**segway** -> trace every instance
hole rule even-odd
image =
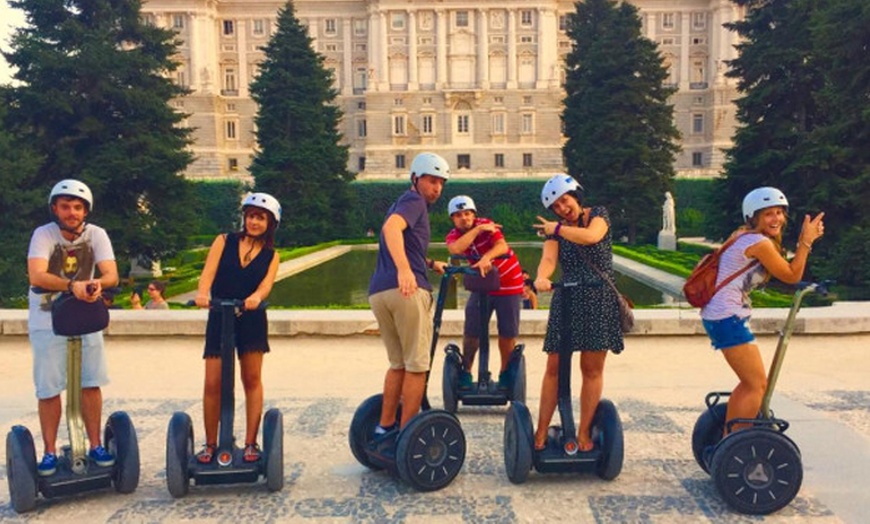
[[[468,406],[481,406],[504,405],[511,401],[526,402],[526,379],[524,351],[524,344],[517,344],[511,352],[506,370],[509,386],[501,389],[496,381],[492,380],[489,368],[490,345],[489,330],[489,319],[492,313],[489,307],[489,289],[484,288],[476,289],[471,284],[477,280],[466,279],[466,290],[479,294],[480,333],[478,355],[478,378],[470,388],[460,388],[459,378],[464,369],[464,355],[456,344],[448,344],[444,350],[446,354],[443,370],[442,389],[444,408],[447,412],[456,413],[459,401]],[[478,275],[478,271],[469,267],[462,267],[455,271],[474,276]]]
[[[57,471],[49,476],[38,476],[35,448],[31,432],[23,425],[15,425],[7,435],[6,446],[6,464],[8,485],[12,507],[18,513],[32,511],[36,506],[37,493],[41,493],[46,498],[52,498],[112,487],[119,493],[132,493],[137,488],[140,474],[140,466],[137,434],[129,416],[123,411],[114,412],[108,418],[104,428],[103,445],[115,458],[115,465],[102,467],[88,457],[86,439],[81,408],[82,336],[104,329],[109,324],[108,312],[100,301],[90,303],[78,300],[70,293],[63,293],[54,300],[63,302],[63,307],[52,307],[53,326],[56,336],[67,336],[67,373],[66,418],[70,444],[62,447],[57,456]],[[34,293],[51,293],[41,288],[33,288]],[[89,286],[89,293],[94,294],[94,288]]]
[[[262,422],[263,447],[260,459],[255,462],[244,462],[244,449],[237,446],[233,432],[235,404],[234,399],[235,371],[235,320],[237,314],[243,314],[244,300],[212,298],[210,302],[210,308],[219,310],[221,317],[221,403],[219,431],[219,439],[214,459],[208,464],[199,463],[194,453],[194,434],[190,416],[184,412],[175,412],[169,422],[166,444],[166,479],[168,491],[176,499],[188,494],[191,478],[197,486],[223,484],[256,483],[264,476],[268,491],[275,492],[281,490],[284,484],[283,459],[283,416],[278,408],[267,409]],[[265,308],[265,303],[261,303],[260,309]]]
[[[450,484],[461,470],[466,455],[466,439],[460,423],[454,414],[444,410],[431,409],[426,392],[431,372],[427,371],[421,412],[415,416],[395,435],[376,437],[374,431],[379,423],[383,399],[383,394],[373,395],[364,401],[355,412],[349,429],[349,443],[352,453],[359,463],[372,470],[386,470],[395,475],[418,491],[433,491],[441,489]],[[430,367],[436,348],[441,325],[441,318],[446,300],[450,277],[465,269],[448,265],[441,280],[434,314],[432,342],[430,348]],[[401,403],[396,414],[397,424],[401,419]]]
[[[593,418],[591,429],[594,445],[592,450],[585,452],[579,451],[572,405],[571,382],[572,349],[567,333],[570,320],[569,292],[581,284],[572,282],[552,283],[557,292],[566,293],[561,303],[561,342],[558,375],[558,408],[562,426],[550,426],[545,449],[538,451],[534,450],[534,431],[531,415],[527,406],[521,401],[513,401],[507,412],[504,429],[504,459],[507,476],[512,483],[520,484],[526,481],[532,468],[541,473],[582,473],[593,472],[605,480],[614,480],[620,473],[623,465],[624,447],[622,424],[616,408],[612,402],[604,398],[600,400]]]
[[[727,399],[731,392],[710,392],[705,397],[706,411],[700,415],[693,429],[692,448],[695,460],[704,471],[710,474],[720,495],[729,506],[741,513],[757,515],[770,514],[788,505],[798,495],[803,476],[801,454],[797,446],[785,433],[789,426],[788,422],[775,416],[769,407],[802,300],[810,292],[827,294],[825,284],[800,283],[795,294],[768,373],[768,385],[763,398],[760,413],[756,419],[732,419],[726,423]],[[751,424],[744,429],[730,432],[734,424]],[[727,425],[729,432],[728,436],[721,438]]]

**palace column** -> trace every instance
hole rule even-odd
[[[490,87],[489,76],[489,63],[488,58],[489,54],[488,21],[488,10],[481,7],[478,11],[477,53],[478,59],[478,88],[487,89]]]
[[[689,33],[690,17],[688,12],[681,14],[680,58],[680,68],[679,91],[685,91],[689,90],[689,85],[691,80],[689,66],[690,68],[689,59],[690,37]]]
[[[507,81],[507,89],[513,89],[517,88],[517,48],[516,41],[517,37],[516,30],[516,13],[514,9],[508,9],[508,46],[507,69],[508,76]]]
[[[408,10],[408,48],[409,52],[408,65],[408,91],[415,91],[419,89],[418,74],[417,48],[416,17],[416,11],[412,10]]]
[[[352,95],[353,91],[352,60],[352,34],[351,19],[348,17],[342,20],[342,40],[343,44],[342,65],[341,94],[347,96]]]
[[[436,39],[436,88],[442,88],[448,84],[447,67],[447,28],[449,15],[441,8],[436,11],[436,26],[437,30]]]

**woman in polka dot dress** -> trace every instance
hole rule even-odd
[[[541,450],[546,446],[547,432],[557,401],[559,352],[563,336],[569,336],[572,350],[581,352],[580,363],[582,382],[580,397],[580,415],[577,439],[581,451],[590,451],[593,447],[590,431],[591,423],[603,390],[603,372],[607,350],[619,353],[625,348],[620,327],[617,297],[608,283],[600,277],[590,263],[612,278],[612,240],[608,213],[604,207],[582,207],[581,186],[570,176],[561,173],[547,181],[542,192],[542,203],[559,217],[559,221],[549,221],[539,216],[540,223],[533,226],[546,236],[535,283],[539,292],[552,290],[551,276],[559,263],[562,270],[562,281],[581,284],[566,293],[564,288],[557,289],[552,299],[544,347],[548,357],[546,370],[543,380],[537,430],[535,434],[535,450]],[[561,304],[566,294],[570,299],[569,309],[571,318],[568,330],[563,331],[561,320],[562,309]]]

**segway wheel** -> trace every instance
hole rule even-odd
[[[270,492],[275,492],[279,491],[283,488],[284,484],[283,451],[283,416],[280,410],[276,408],[272,408],[265,413],[263,425],[263,438],[265,453],[265,474],[267,487]]]
[[[190,476],[189,469],[189,463],[193,454],[194,438],[191,417],[185,412],[175,412],[170,421],[167,432],[166,449],[166,476],[167,488],[173,498],[182,498],[188,493]]]
[[[37,490],[37,468],[34,444],[30,431],[25,426],[15,425],[7,435],[6,444],[6,472],[11,504],[16,513],[24,513],[34,510],[36,506]]]
[[[796,496],[801,486],[803,474],[801,456],[796,446],[788,437],[777,431],[765,428],[751,428],[738,431],[723,439],[714,451],[710,471],[718,492],[728,505],[741,513],[757,515],[767,515],[787,506]]]
[[[399,476],[402,480],[419,491],[433,491],[441,489],[450,484],[459,472],[464,462],[466,451],[466,442],[464,433],[458,420],[454,415],[441,410],[429,410],[414,417],[400,433],[398,437],[396,456],[396,465]]]
[[[462,366],[461,358],[458,351],[458,347],[450,343],[445,350],[446,354],[443,370],[442,383],[442,393],[444,406],[444,410],[450,413],[456,413],[458,406],[458,398],[459,376]]]
[[[112,478],[115,490],[120,493],[129,494],[136,490],[140,476],[140,459],[137,435],[130,417],[124,412],[116,412],[111,414],[106,423],[104,430],[104,441],[107,448],[115,457],[115,463]]]
[[[719,403],[704,411],[698,418],[695,424],[692,435],[692,449],[694,457],[699,466],[706,472],[710,472],[708,461],[712,455],[707,449],[711,449],[711,446],[715,446],[722,438],[724,428],[727,409],[727,403]]]
[[[612,402],[606,399],[601,399],[597,408],[592,422],[593,432],[597,428],[600,438],[598,445],[601,445],[602,453],[596,467],[596,472],[599,477],[605,480],[614,480],[620,473],[623,465],[624,455],[624,440],[622,424],[617,410]]]
[[[368,468],[374,470],[378,470],[382,468],[370,460],[366,452],[366,448],[370,439],[374,436],[374,431],[379,422],[383,399],[383,394],[377,394],[365,400],[357,409],[354,414],[351,424],[349,434],[349,442],[352,453],[359,463]]]
[[[513,381],[510,393],[510,400],[514,402],[526,403],[526,367],[524,354],[520,353],[516,358],[515,369],[513,375]]]
[[[533,454],[534,440],[531,416],[527,407],[521,401],[513,401],[508,409],[505,421],[503,447],[504,445],[504,460],[506,472],[510,481],[515,484],[521,484],[526,481],[531,470],[533,462]]]

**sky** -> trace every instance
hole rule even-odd
[[[8,4],[6,0],[0,0],[0,49],[7,52],[10,51],[9,40],[14,29],[24,25],[24,15],[22,10],[18,9],[12,9]],[[0,84],[6,84],[10,82],[13,72],[4,58],[0,56]]]

